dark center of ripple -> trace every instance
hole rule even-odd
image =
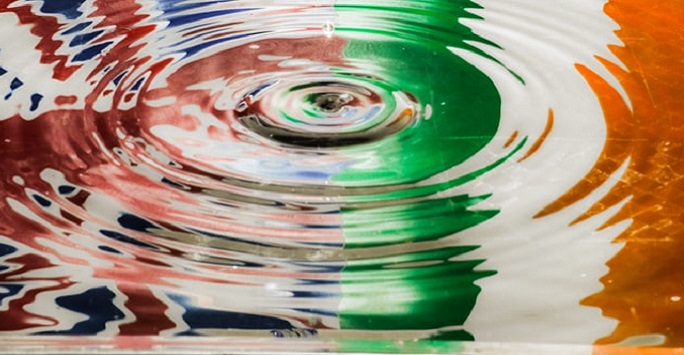
[[[311,100],[313,103],[313,105],[322,111],[328,113],[336,113],[340,111],[345,105],[349,103],[353,100],[352,96],[348,94],[336,93],[321,93],[323,94],[312,95]]]
[[[411,96],[391,87],[380,80],[357,75],[338,75],[332,81],[329,74],[321,80],[315,75],[280,80],[278,83],[258,86],[258,95],[254,95],[255,90],[248,90],[244,98],[236,106],[233,113],[239,122],[258,135],[280,144],[319,148],[348,146],[376,141],[400,131],[415,121],[419,111],[419,106]]]

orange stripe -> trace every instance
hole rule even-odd
[[[544,130],[539,138],[534,142],[530,148],[523,157],[518,160],[518,162],[522,162],[531,156],[539,150],[552,130],[554,122],[554,114],[552,109],[549,109],[548,113],[547,122]]]
[[[508,138],[503,147],[505,149],[510,147],[516,139],[519,133],[517,130],[516,131],[515,130],[509,138]]]
[[[684,1],[673,0],[661,1],[646,6],[642,0],[610,0],[603,10],[621,27],[616,33],[625,46],[610,46],[611,50],[629,70],[624,71],[614,63],[598,58],[619,81],[629,97],[633,109],[629,110],[618,93],[602,78],[584,66],[578,65],[577,69],[595,92],[604,110],[607,127],[607,140],[601,155],[591,171],[576,186],[540,212],[541,216],[558,211],[588,195],[607,180],[620,166],[629,161],[626,172],[608,194],[579,217],[577,221],[593,216],[622,201],[627,202],[603,227],[609,226],[624,220],[632,220],[631,225],[616,240],[625,243],[621,251],[607,263],[610,272],[601,279],[604,290],[583,300],[581,304],[601,308],[604,315],[619,322],[613,333],[598,340],[597,344],[616,343],[631,337],[648,334],[660,334],[667,337],[665,346],[684,347],[684,59],[684,42],[680,33],[684,25]],[[611,354],[598,350],[596,354]]]
[[[602,153],[589,173],[572,189],[555,201],[547,206],[534,217],[539,218],[558,211],[584,198],[607,181],[611,174],[618,170],[621,165],[629,156],[629,148],[631,143],[629,138],[631,125],[630,121],[632,114],[619,93],[607,81],[584,66],[577,63],[576,68],[584,77],[595,92],[604,111],[605,119],[607,123],[607,141]],[[578,218],[576,222],[594,215],[604,210],[609,204],[604,201],[593,206],[591,210]],[[620,195],[619,201],[625,196]]]
[[[633,347],[630,348],[626,347],[600,346],[595,346],[593,350],[593,355],[669,355],[684,354],[684,349],[680,348],[674,349],[670,349],[647,347],[643,347],[639,348]]]

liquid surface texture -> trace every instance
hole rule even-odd
[[[63,339],[96,336],[112,339],[147,336],[163,339],[246,338],[253,339],[302,338],[335,343],[326,350],[374,352],[456,352],[470,341],[664,347],[684,347],[683,226],[684,160],[682,40],[676,31],[684,20],[684,2],[669,0],[647,8],[635,0],[575,1],[384,0],[380,1],[11,0],[0,2],[0,344],[18,338]],[[446,344],[446,348],[382,347],[387,340]]]

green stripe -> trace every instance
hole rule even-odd
[[[465,196],[457,196],[448,198],[422,201],[404,205],[364,209],[343,209],[345,244],[347,248],[368,247],[413,242],[418,242],[436,240],[476,225],[496,215],[498,210],[473,211],[466,209],[485,198],[485,197],[470,198]]]
[[[459,342],[431,340],[385,340],[371,339],[367,340],[351,339],[341,339],[337,341],[338,348],[337,351],[344,353],[375,354],[379,353],[392,354],[458,354],[466,350],[463,344]]]
[[[354,63],[372,63],[377,72],[373,74],[383,79],[387,85],[413,95],[426,112],[429,104],[433,113],[430,119],[420,119],[415,126],[375,143],[349,148],[349,152],[358,154],[359,164],[353,165],[333,179],[347,186],[375,186],[416,182],[460,164],[482,149],[496,134],[500,116],[500,96],[492,80],[474,66],[451,52],[448,47],[475,49],[465,41],[482,41],[468,28],[459,23],[459,18],[475,17],[467,12],[468,7],[476,7],[473,3],[465,1],[380,1],[372,5],[343,2],[336,5],[343,23],[336,31],[341,37],[349,36],[349,42],[344,51],[345,60]],[[358,38],[358,32],[368,32],[369,28],[378,34],[384,30],[383,37]],[[344,18],[350,18],[346,27]]]
[[[471,335],[462,327],[475,304],[480,288],[475,283],[478,279],[495,274],[493,270],[476,270],[482,260],[467,260],[467,254],[478,246],[449,246],[431,250],[421,250],[420,243],[436,242],[484,222],[498,214],[497,210],[478,210],[476,206],[490,196],[453,195],[444,192],[477,178],[501,165],[524,146],[525,139],[505,155],[476,169],[430,184],[415,184],[459,165],[473,157],[492,141],[499,127],[501,98],[492,80],[474,66],[452,52],[449,48],[461,48],[490,59],[485,53],[473,46],[474,41],[491,46],[461,23],[463,19],[478,19],[470,11],[479,7],[471,1],[421,0],[386,0],[369,2],[337,0],[336,5],[337,17],[336,34],[349,40],[344,52],[345,61],[362,68],[371,66],[373,79],[384,82],[389,90],[399,90],[415,97],[424,113],[414,125],[379,141],[344,148],[345,155],[356,157],[356,162],[334,177],[335,182],[356,192],[343,195],[347,204],[342,208],[345,248],[376,248],[400,254],[349,261],[341,276],[343,297],[339,313],[341,328],[346,329],[385,330],[448,329],[433,338],[444,340],[473,340]]]
[[[342,284],[343,299],[340,309],[340,324],[343,329],[366,329],[387,330],[410,329],[430,329],[463,324],[474,305],[480,289],[473,281],[495,274],[494,271],[475,271],[475,267],[483,261],[479,260],[454,261],[450,259],[468,252],[477,247],[450,247],[436,250],[409,253],[396,256],[349,262],[343,273]],[[425,262],[424,266],[415,266]]]

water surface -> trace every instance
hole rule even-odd
[[[557,2],[501,1],[236,1],[96,0],[16,1],[0,4],[0,173],[0,331],[2,336],[182,336],[333,339],[357,352],[365,340],[490,341],[586,344],[682,345],[677,316],[682,292],[676,270],[680,220],[679,193],[680,89],[669,79],[679,73],[678,63],[660,56],[679,47],[671,33],[625,14],[646,12],[629,0]],[[649,14],[651,21],[679,21],[677,1]]]

